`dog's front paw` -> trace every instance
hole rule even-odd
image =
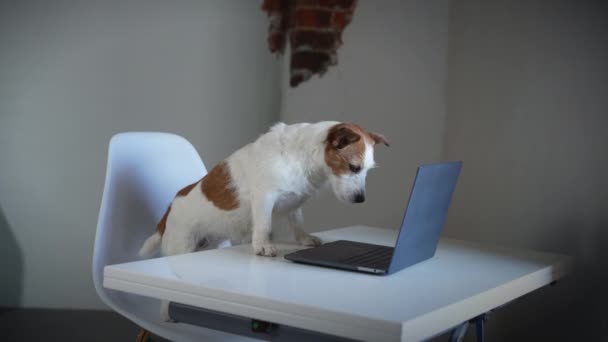
[[[277,250],[275,246],[269,243],[265,243],[261,244],[254,244],[254,251],[256,255],[266,256],[275,257],[277,254]]]
[[[314,247],[322,245],[322,243],[321,239],[315,236],[307,234],[297,239],[297,240],[301,245]]]

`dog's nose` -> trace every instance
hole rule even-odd
[[[362,192],[360,192],[356,194],[354,198],[354,203],[361,203],[365,201],[365,194]]]

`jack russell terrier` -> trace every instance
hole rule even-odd
[[[158,224],[156,232],[146,240],[139,252],[141,256],[150,256],[157,252],[160,246],[164,256],[193,252],[201,247],[207,247],[225,240],[237,244],[251,241],[255,254],[266,256],[276,256],[277,250],[270,240],[272,215],[285,215],[298,243],[307,246],[317,246],[322,243],[320,239],[303,231],[302,204],[329,181],[336,197],[344,202],[360,203],[365,200],[365,181],[368,170],[374,167],[374,145],[382,143],[388,146],[388,141],[381,135],[370,132],[355,124],[326,121],[312,124],[306,123],[287,125],[279,122],[254,142],[242,147],[216,166],[202,179],[178,191],[175,198]]]

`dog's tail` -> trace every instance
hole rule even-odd
[[[139,252],[140,257],[150,257],[158,252],[161,243],[162,237],[161,233],[157,231],[147,239],[144,243]]]

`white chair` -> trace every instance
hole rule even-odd
[[[160,317],[160,300],[103,288],[103,270],[106,265],[128,262],[141,259],[137,253],[144,240],[154,232],[157,223],[162,216],[178,190],[204,176],[207,172],[204,164],[194,147],[185,139],[174,134],[146,132],[131,132],[115,135],[110,142],[105,183],[97,227],[92,266],[94,285],[99,296],[108,306],[149,332],[173,341],[252,341],[242,337],[187,324],[163,322]]]

